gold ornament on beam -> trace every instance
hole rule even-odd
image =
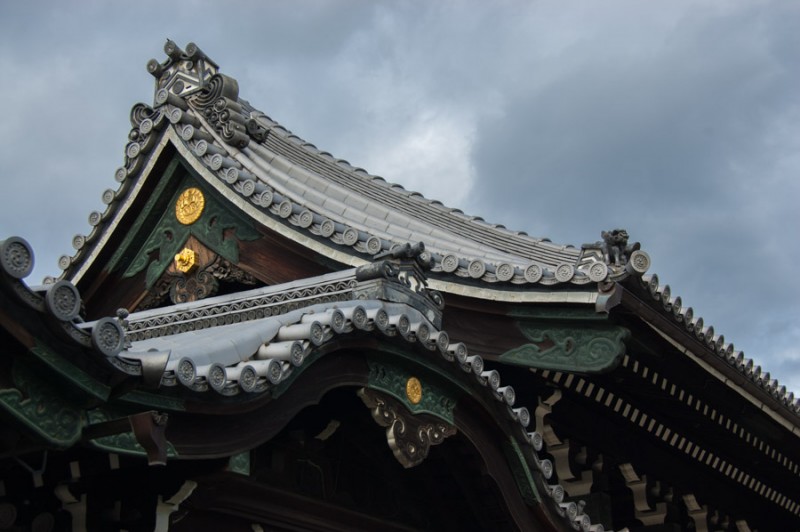
[[[185,248],[175,256],[175,266],[177,270],[185,274],[191,271],[196,266],[196,254],[191,248]]]
[[[175,207],[177,220],[182,224],[189,225],[193,223],[199,219],[203,211],[205,203],[204,195],[200,189],[193,187],[185,190],[179,197]]]
[[[422,389],[421,382],[417,378],[412,376],[407,380],[406,387],[406,395],[409,401],[414,405],[419,404],[422,398]]]

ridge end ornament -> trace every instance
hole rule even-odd
[[[199,219],[203,212],[205,205],[205,198],[201,190],[195,187],[192,187],[187,189],[181,194],[176,202],[175,209],[176,217],[179,222],[184,225],[191,225]]]

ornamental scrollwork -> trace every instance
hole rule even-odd
[[[358,391],[358,395],[370,410],[373,418],[379,426],[386,427],[386,435],[388,444],[398,462],[406,468],[413,467],[423,462],[428,455],[432,445],[439,445],[448,437],[453,435],[458,431],[455,427],[436,418],[423,414],[413,415],[395,399],[374,390],[363,388]]]
[[[368,359],[369,373],[368,387],[388,394],[403,403],[404,407],[414,414],[425,413],[439,418],[443,421],[450,424],[454,423],[454,416],[453,412],[456,404],[456,400],[439,387],[429,382],[422,382],[407,372],[394,366],[381,363]],[[420,386],[418,398],[416,402],[408,395],[409,379],[416,379]]]
[[[259,281],[251,274],[241,269],[222,257],[218,257],[207,269],[208,272],[220,281],[227,282],[233,282],[248,285],[256,285]]]
[[[203,209],[197,220],[189,225],[185,225],[179,221],[172,209],[164,213],[161,219],[124,273],[123,278],[132,277],[146,268],[146,287],[152,288],[183,247],[188,238],[192,236],[219,255],[233,263],[238,263],[238,240],[248,241],[257,239],[259,235],[248,221],[244,220],[240,215],[232,213],[210,198],[206,198]],[[170,203],[175,206],[178,202],[179,191]]]
[[[623,341],[630,333],[627,329],[615,326],[602,327],[593,325],[578,326],[560,325],[551,325],[546,327],[528,322],[522,322],[517,325],[529,342],[500,355],[500,360],[507,363],[522,366],[575,372],[596,373],[607,371],[616,366],[624,353],[625,347]]]
[[[207,250],[198,253],[186,247],[181,255],[185,254],[187,250],[191,251],[191,266],[187,268],[182,268],[183,263],[176,257],[175,262],[149,291],[147,295],[138,306],[137,311],[155,307],[162,303],[168,296],[172,304],[191,302],[213,296],[218,292],[220,282],[250,285],[255,285],[259,283],[255,277],[239,268],[226,259]]]
[[[219,285],[216,278],[207,271],[200,271],[195,274],[184,277],[178,277],[171,286],[170,291],[170,300],[175,304],[197,301],[214,295],[218,292]]]

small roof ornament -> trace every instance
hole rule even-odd
[[[156,59],[151,59],[147,64],[147,69],[156,79],[156,91],[163,89],[176,96],[185,97],[202,90],[219,70],[218,65],[212,60],[194,43],[189,43],[184,51],[174,42],[168,39],[165,44],[164,51],[168,56],[165,62],[161,63]]]
[[[650,259],[648,254],[640,250],[640,242],[629,243],[629,233],[624,229],[619,228],[607,231],[601,231],[602,241],[583,245],[582,250],[585,255],[587,251],[599,252],[604,263],[614,271],[624,270],[633,275],[640,276],[648,270],[650,265]]]

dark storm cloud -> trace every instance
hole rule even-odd
[[[31,280],[56,273],[57,256],[70,252],[71,235],[88,232],[88,212],[105,209],[99,195],[115,185],[112,172],[121,164],[132,103],[151,100],[153,81],[143,68],[149,57],[163,58],[161,47],[167,36],[182,45],[193,40],[241,84],[241,96],[307,140],[372,172],[494,222],[575,246],[599,238],[599,230],[622,226],[651,253],[657,274],[722,333],[792,387],[800,390],[798,310],[797,250],[800,99],[799,8],[790,3],[642,2],[525,3],[521,2],[184,2],[171,4],[149,1],[132,3],[7,2],[0,4],[0,98],[6,105],[0,131],[1,235],[23,235],[33,244],[39,264]]]
[[[785,357],[798,340],[798,280],[793,273],[800,256],[795,244],[800,215],[794,204],[799,195],[798,170],[800,87],[800,44],[789,20],[798,21],[797,8],[776,5],[752,7],[724,4],[708,10],[687,9],[664,18],[642,21],[637,15],[644,7],[628,6],[632,22],[617,20],[605,25],[602,14],[554,58],[536,58],[529,67],[537,73],[505,96],[505,113],[481,120],[474,154],[478,178],[472,194],[488,207],[486,217],[559,241],[578,244],[598,237],[601,229],[623,226],[653,255],[655,272],[711,323],[759,361],[780,350]],[[791,373],[796,387],[800,384],[797,373]]]

